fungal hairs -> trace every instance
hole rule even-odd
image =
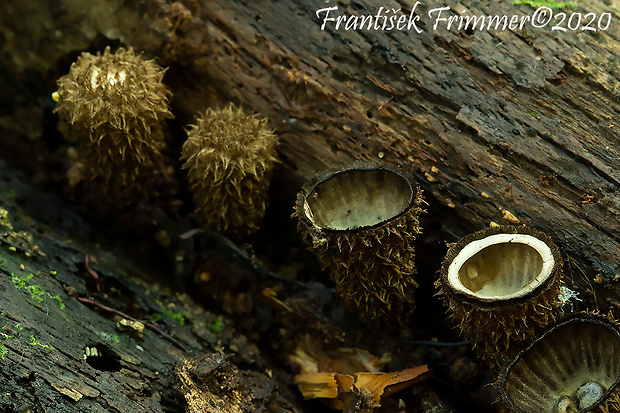
[[[563,285],[561,285],[558,296],[561,308],[562,307],[569,303],[571,307],[571,311],[573,311],[574,304],[571,300],[579,302],[583,300],[578,296],[577,292],[574,291]]]

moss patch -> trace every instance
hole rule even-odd
[[[576,1],[560,2],[552,1],[530,0],[513,0],[512,4],[515,5],[523,5],[523,4],[531,6],[532,8],[547,7],[553,9],[563,9],[567,7],[576,7]]]

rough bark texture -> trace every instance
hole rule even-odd
[[[301,2],[281,4],[276,15],[265,11],[265,3],[219,6],[214,2],[202,10],[208,20],[208,50],[204,68],[212,85],[270,117],[282,136],[281,154],[303,179],[326,167],[355,160],[376,160],[382,151],[385,159],[413,168],[429,198],[452,209],[445,221],[448,231],[458,235],[486,226],[490,221],[505,222],[502,210],[510,211],[519,221],[541,229],[556,240],[572,262],[586,274],[575,270],[574,279],[584,290],[598,272],[605,284],[618,275],[617,257],[620,251],[617,185],[620,178],[616,169],[620,148],[617,137],[620,85],[616,59],[620,57],[619,13],[607,2],[590,2],[577,10],[583,12],[612,12],[612,29],[594,34],[531,29],[520,32],[451,32],[424,27],[423,34],[338,31],[320,31],[313,4]],[[445,1],[453,10],[492,15],[530,13],[534,10],[494,1],[465,2]],[[346,2],[339,7],[343,13],[372,13],[375,7],[365,2]],[[605,298],[616,299],[618,293],[597,288],[598,306],[606,308]],[[409,9],[408,2],[384,4]]]
[[[4,70],[23,81],[32,70],[39,73],[51,90],[54,75],[69,63],[67,57],[114,39],[136,48],[172,67],[167,77],[175,95],[174,104],[177,118],[189,121],[199,110],[233,99],[269,118],[281,139],[279,152],[286,168],[295,174],[280,181],[285,191],[292,192],[317,171],[358,160],[386,160],[412,169],[440,215],[449,242],[492,221],[505,222],[505,217],[539,228],[554,238],[574,266],[574,281],[581,290],[595,290],[601,310],[620,300],[612,286],[619,272],[616,257],[620,254],[618,185],[620,178],[615,167],[620,153],[618,138],[620,29],[617,3],[602,0],[578,4],[576,12],[611,13],[611,25],[607,31],[557,31],[528,28],[520,31],[434,30],[427,12],[431,7],[450,6],[453,13],[497,15],[532,14],[530,6],[514,6],[508,2],[447,0],[439,5],[422,3],[417,9],[424,32],[321,30],[315,3],[298,0],[292,2],[192,1],[168,3],[160,0],[147,8],[138,2],[99,1],[86,9],[66,0],[61,13],[50,2],[25,7],[23,2],[9,2],[5,19]],[[375,14],[378,4],[363,1],[340,1],[338,14]],[[18,19],[33,11],[46,29],[25,31],[36,18]],[[409,16],[410,3],[389,1],[381,6],[399,8]],[[37,125],[26,127],[36,138]]]
[[[0,203],[8,212],[14,231],[27,231],[32,237],[32,242],[16,244],[6,235],[12,232],[6,227],[0,227],[0,407],[3,412],[183,412],[187,405],[183,396],[191,391],[196,392],[187,381],[197,369],[203,386],[211,389],[208,400],[226,400],[241,394],[239,402],[253,411],[264,411],[270,405],[276,411],[283,411],[282,405],[294,406],[278,396],[278,382],[255,346],[232,328],[226,319],[205,311],[186,295],[175,293],[152,280],[154,269],[140,257],[128,254],[127,246],[91,242],[92,237],[98,238],[97,232],[63,201],[24,184],[20,175],[0,162]],[[105,308],[80,301],[70,294],[101,304],[147,323],[156,315],[162,335],[146,327],[143,334],[116,326],[124,317]],[[208,363],[209,357],[219,359],[220,368],[235,371],[235,386],[231,388],[220,384],[219,371]],[[99,260],[91,269],[99,273],[105,296],[99,294],[84,262],[87,252]],[[189,411],[232,412],[241,411],[239,405],[226,408],[213,404],[210,409]],[[100,356],[85,357],[95,347]],[[179,376],[184,378],[182,387]]]
[[[620,295],[615,285],[619,274],[620,230],[618,114],[620,110],[620,15],[617,1],[579,2],[576,12],[611,13],[611,24],[607,31],[552,31],[550,27],[517,31],[433,30],[426,12],[433,7],[450,6],[453,13],[494,15],[533,14],[534,9],[502,0],[425,2],[418,6],[423,32],[321,30],[315,11],[329,4],[298,0],[286,2],[229,0],[141,1],[102,0],[85,4],[75,0],[25,2],[14,0],[4,3],[0,19],[2,37],[0,60],[0,156],[13,161],[41,183],[64,183],[66,144],[58,138],[50,95],[56,88],[55,82],[82,51],[100,52],[107,44],[131,46],[170,68],[164,79],[174,93],[169,154],[176,157],[185,136],[181,129],[199,112],[232,100],[268,118],[280,137],[279,156],[283,164],[273,177],[271,202],[285,222],[292,211],[295,192],[318,171],[358,161],[386,161],[413,170],[430,205],[417,253],[427,259],[420,274],[429,284],[434,278],[447,243],[494,222],[522,222],[549,234],[565,254],[569,286],[578,290],[586,308],[605,310],[620,306]],[[67,401],[67,388],[83,394],[79,402],[105,407],[107,394],[119,388],[96,388],[97,376],[119,374],[123,371],[94,373],[82,364],[79,345],[65,349],[61,335],[73,334],[86,345],[100,344],[111,350],[114,346],[96,334],[115,331],[107,319],[73,319],[92,311],[66,298],[76,329],[35,330],[35,325],[68,317],[49,297],[42,303],[28,301],[30,321],[26,324],[25,310],[3,297],[2,323],[13,331],[19,323],[25,330],[4,343],[13,367],[2,372],[5,386],[16,385],[16,397],[32,398],[19,384],[32,379],[33,389],[58,389],[49,399]],[[7,273],[36,274],[33,279],[53,295],[62,293],[61,284],[76,285],[77,278],[66,279],[84,251],[81,246],[55,269],[46,262],[24,262],[25,270],[3,256],[2,289],[31,300],[24,291],[15,289]],[[141,392],[143,403],[150,403],[142,382],[155,380],[153,373],[173,366],[166,361],[179,357],[178,351],[156,336],[145,352],[158,352],[162,358],[143,371],[131,361],[143,353],[128,353],[129,359],[116,361],[135,376],[130,392]],[[378,6],[400,8],[408,16],[412,2],[340,1],[338,14],[375,14]],[[44,357],[50,364],[59,358],[85,376],[34,374],[36,360],[29,356]],[[51,352],[38,345],[29,345],[30,333],[41,343],[59,349]],[[50,277],[49,270],[57,270],[61,277]],[[129,394],[123,403],[133,403]]]

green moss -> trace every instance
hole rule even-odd
[[[54,296],[51,296],[48,292],[48,296],[53,299],[57,301],[61,310],[64,310],[66,306],[65,305],[61,298],[58,294]]]
[[[27,291],[29,291],[31,295],[31,298],[40,303],[44,302],[44,298],[46,295],[46,293],[42,287],[38,285],[31,285],[33,286],[28,286],[26,287]]]
[[[160,321],[165,317],[169,318],[181,325],[184,325],[187,318],[187,312],[180,312],[176,313],[170,310],[160,301],[156,301],[161,310],[161,313],[152,314],[151,319],[154,323]]]
[[[19,335],[19,331],[18,333],[14,335],[12,334],[10,335],[4,332],[0,332],[0,336],[5,338],[8,339],[12,339]],[[20,331],[24,330],[23,329],[23,328],[19,323],[15,325],[15,328]],[[8,327],[6,323],[5,325],[5,331],[8,331],[12,333],[14,332],[9,328],[6,327]]]
[[[180,325],[184,325],[186,317],[186,313],[174,313],[176,314],[172,314],[171,318],[175,321],[179,323]]]
[[[40,285],[29,285],[28,283],[35,275],[31,273],[26,276],[21,278],[17,276],[13,273],[11,273],[12,281],[16,289],[23,289],[29,292],[31,296],[31,298],[40,303],[44,301],[45,296],[46,296],[57,301],[61,310],[65,310],[65,305],[63,302],[61,297],[57,294],[53,296],[45,291]]]
[[[223,321],[222,319],[218,317],[213,323],[210,328],[210,330],[214,333],[220,333],[223,329]]]
[[[32,274],[30,274],[23,278],[21,278],[17,277],[14,273],[11,273],[12,282],[13,282],[16,289],[22,289],[26,288],[27,284],[26,284],[29,280],[33,278],[35,276]]]
[[[101,332],[100,335],[108,340],[113,341],[117,344],[121,343],[120,342],[119,338],[116,334]]]
[[[12,334],[8,334],[5,332],[0,330],[0,337],[7,339],[16,339],[22,341],[26,338],[20,333],[25,329],[18,322],[14,326],[15,331],[8,327],[7,323],[4,328],[4,330]],[[30,335],[29,338],[28,344],[32,346],[38,346],[43,348],[47,350],[54,350],[53,346],[41,343],[34,335]],[[4,360],[7,353],[6,347],[0,342],[0,359]]]
[[[554,9],[562,9],[568,7],[576,7],[576,1],[560,2],[553,1],[535,0],[513,0],[512,4],[515,5],[523,5],[523,4],[531,6],[532,8],[547,7]]]
[[[54,348],[53,347],[49,345],[45,345],[41,343],[32,335],[30,337],[30,342],[29,344],[33,346],[39,346],[44,348],[48,350],[54,350]]]

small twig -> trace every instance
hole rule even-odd
[[[180,239],[185,240],[189,239],[204,232],[205,231],[200,228],[196,228],[189,230],[180,235],[179,236]]]
[[[466,346],[471,345],[471,341],[451,342],[440,342],[429,340],[415,340],[413,341],[407,341],[408,344],[415,345],[423,346],[440,347],[455,347]]]
[[[290,283],[305,288],[310,288],[304,283],[284,276],[270,270],[262,265],[247,252],[238,246],[232,241],[220,233],[213,231],[203,231],[209,236],[218,241],[222,245],[238,256],[243,259],[255,270],[257,274],[264,277],[271,278],[284,282]]]
[[[155,324],[150,322],[144,322],[128,315],[120,311],[97,302],[89,299],[77,296],[76,299],[82,303],[85,304],[96,307],[105,311],[113,313],[119,316],[132,321],[142,323],[148,328],[160,335],[178,347],[185,352],[188,352],[187,348],[177,340],[165,332]]]
[[[108,297],[106,293],[102,291],[101,284],[101,279],[98,273],[90,267],[90,256],[87,252],[84,259],[84,263],[86,270],[91,276],[94,280],[97,292],[105,298],[107,298]]]

